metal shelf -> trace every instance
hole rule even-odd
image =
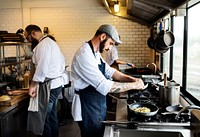
[[[27,42],[0,42],[0,46],[10,46],[23,45],[31,46],[31,43]]]
[[[18,65],[18,64],[31,62],[31,59],[27,59],[22,61],[17,62],[7,63],[0,63],[0,67],[5,67],[13,65]]]
[[[30,52],[28,51],[27,53],[24,48],[28,47],[29,49],[31,45],[31,43],[25,42],[0,42],[0,80],[4,82],[6,81],[7,82],[11,82],[5,78],[6,75],[6,68],[10,66],[16,66],[18,75],[20,75],[20,74],[24,68],[21,65],[25,63],[28,63],[28,65],[31,61],[29,54],[26,54]],[[4,52],[6,52],[5,47],[8,46],[15,46],[16,48],[16,60],[6,61],[7,60],[5,59],[10,57],[5,57],[6,53]],[[24,58],[26,59],[22,58],[20,51],[21,53],[21,48],[23,48],[25,56],[24,54],[23,57],[26,57]],[[5,79],[3,80],[4,77]],[[15,71],[14,73],[16,73]],[[25,46],[27,47],[24,47]]]

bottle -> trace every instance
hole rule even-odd
[[[20,75],[19,80],[19,88],[24,88],[24,77],[23,79],[22,75]]]
[[[30,80],[30,72],[28,71],[26,71],[24,75],[24,88],[29,88]]]
[[[16,88],[19,88],[19,76],[20,78],[19,74],[16,78]]]

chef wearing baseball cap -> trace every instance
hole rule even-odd
[[[100,26],[91,40],[84,42],[80,48],[76,52],[73,59],[71,68],[72,74],[72,80],[74,85],[75,93],[72,104],[72,115],[74,120],[78,122],[81,132],[81,137],[103,137],[105,127],[101,121],[106,120],[106,95],[109,93],[114,93],[125,92],[131,89],[144,89],[144,84],[142,80],[137,78],[132,77],[124,74],[109,66],[102,58],[100,53],[104,52],[105,50],[110,48],[116,44],[121,44],[118,33],[114,26],[107,24]],[[121,82],[114,82],[119,81]]]

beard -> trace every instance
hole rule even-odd
[[[38,45],[39,41],[36,39],[31,37],[31,50],[33,51],[34,48]]]
[[[106,39],[100,42],[99,51],[101,53],[103,53],[106,41],[108,40]]]

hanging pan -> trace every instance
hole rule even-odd
[[[151,28],[150,31],[150,36],[147,41],[147,44],[149,48],[154,49],[154,46],[156,38],[157,33],[156,32],[156,28],[154,27],[155,28]]]
[[[159,45],[158,42],[154,44],[154,48],[156,52],[160,53],[164,53],[168,51],[169,47],[168,49],[163,49],[160,47],[160,43]]]
[[[151,36],[150,36],[147,41],[147,44],[149,48],[154,49],[154,47],[155,39]]]
[[[169,20],[168,18],[165,22],[167,21],[168,23],[167,29],[168,28],[167,30],[164,30],[160,31],[155,43],[157,48],[158,46],[159,48],[159,49],[163,50],[167,50],[171,47],[172,47],[175,41],[175,38],[172,32],[170,31],[169,31]]]

